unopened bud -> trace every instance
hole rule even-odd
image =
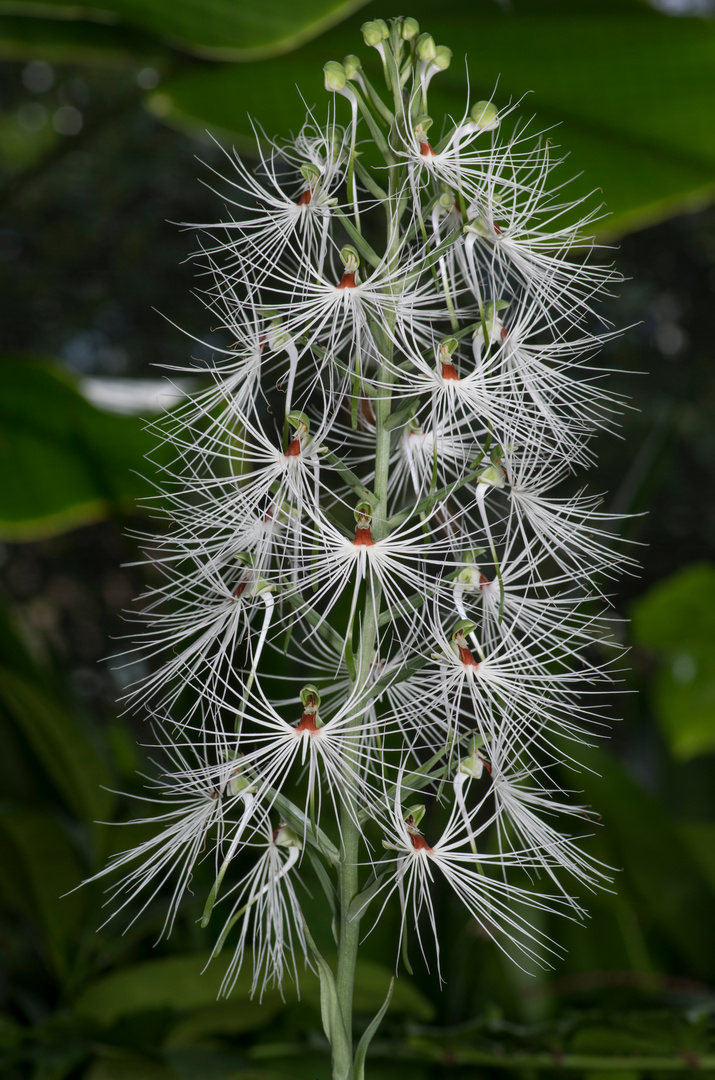
[[[475,125],[480,129],[486,131],[495,129],[499,124],[498,108],[492,102],[483,100],[476,103],[472,108],[470,112],[470,118]]]
[[[274,833],[274,845],[282,847],[296,847],[300,849],[302,847],[302,843],[299,837],[293,829],[286,823],[282,821]]]
[[[389,29],[386,22],[381,19],[365,22],[361,28],[365,44],[371,47],[376,47],[389,37]]]
[[[241,774],[240,770],[236,770],[232,775],[227,785],[227,791],[230,796],[234,797],[251,790],[255,790],[255,786]]]
[[[439,69],[443,71],[448,69],[451,63],[453,54],[451,49],[445,46],[437,46],[435,56],[433,62]]]
[[[336,61],[330,61],[325,64],[323,68],[325,79],[325,89],[331,92],[341,92],[345,88],[347,81],[347,77],[345,69],[342,64]]]
[[[419,24],[417,20],[411,17],[405,17],[402,22],[401,31],[401,35],[405,41],[413,41],[419,34]]]
[[[416,56],[422,61],[434,62],[437,50],[433,37],[427,33],[423,33],[418,37],[416,45]]]
[[[353,54],[350,54],[343,58],[343,67],[348,80],[352,80],[361,70],[361,63],[360,58]]]
[[[505,474],[503,469],[498,464],[493,463],[484,470],[478,477],[478,482],[487,485],[499,488],[503,488],[505,481]]]

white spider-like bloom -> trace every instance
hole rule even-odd
[[[222,929],[216,954],[235,923],[240,921],[239,936],[221,986],[221,994],[228,997],[240,973],[247,949],[252,953],[253,965],[252,994],[258,992],[261,999],[267,986],[280,988],[287,972],[298,985],[297,950],[308,964],[308,951],[301,916],[301,911],[292,876],[301,854],[301,841],[286,824],[282,821],[276,829],[267,826],[248,844],[249,850],[258,848],[262,853],[246,876],[237,883],[224,897],[231,900],[231,910]]]
[[[604,732],[603,692],[613,681],[605,647],[618,654],[607,625],[613,575],[631,564],[612,550],[615,521],[579,477],[594,461],[593,437],[611,429],[621,405],[593,358],[612,333],[593,318],[597,300],[615,276],[583,233],[600,212],[570,199],[548,139],[510,118],[514,107],[480,100],[456,120],[429,115],[430,86],[452,57],[408,18],[365,23],[364,42],[376,50],[388,90],[382,97],[355,55],[325,65],[326,85],[334,94],[326,125],[312,111],[294,140],[262,142],[256,168],[230,155],[230,219],[198,228],[202,301],[231,341],[205,368],[209,383],[152,428],[163,447],[154,510],[168,525],[161,537],[140,536],[152,574],[126,663],[142,660],[142,676],[128,688],[127,701],[163,718],[157,732],[175,764],[157,783],[157,836],[114,858],[109,868],[124,874],[113,894],[124,905],[152,900],[173,875],[167,929],[199,862],[215,869],[202,924],[217,904],[227,908],[219,946],[234,947],[222,988],[228,994],[251,951],[254,993],[297,976],[297,956],[312,954],[321,976],[326,1026],[341,1076],[350,1074],[349,1003],[360,919],[398,907],[402,940],[416,933],[423,957],[439,956],[439,924],[432,890],[440,879],[497,946],[526,966],[546,964],[559,945],[552,915],[582,916],[580,893],[609,883],[608,871],[588,853],[588,815],[571,798],[582,743]],[[335,978],[312,944],[307,910],[294,885],[298,868],[315,894],[322,889],[332,910],[339,957]],[[369,139],[384,163],[363,151]]]

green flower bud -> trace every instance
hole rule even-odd
[[[419,24],[417,20],[411,17],[405,17],[402,22],[401,31],[401,35],[405,41],[413,41],[419,34]]]
[[[460,759],[457,771],[474,779],[480,779],[484,770],[484,758],[478,749],[473,750],[475,751],[470,751],[469,756]]]
[[[461,585],[475,586],[479,584],[480,580],[480,571],[476,566],[471,565],[463,568],[459,573],[456,580]]]
[[[227,786],[227,792],[229,796],[233,797],[251,790],[255,791],[255,784],[245,778],[241,773],[239,767],[232,775]]]
[[[485,469],[478,478],[478,482],[499,488],[503,488],[505,481],[505,474],[503,469],[495,463]]]
[[[274,845],[284,847],[293,847],[302,848],[302,842],[294,830],[282,820],[274,835]]]
[[[480,214],[470,220],[464,227],[464,233],[470,233],[487,238],[492,237],[492,232],[485,218]]]
[[[474,104],[470,112],[470,118],[475,125],[482,130],[494,130],[499,124],[498,108],[491,102],[482,100]]]
[[[350,54],[343,58],[343,67],[348,80],[352,80],[361,70],[362,65],[359,57],[353,54]]]
[[[436,55],[436,46],[433,37],[427,33],[423,33],[418,37],[416,45],[416,56],[422,61],[434,62]]]
[[[347,81],[347,77],[343,65],[335,61],[330,61],[325,64],[323,68],[325,79],[325,89],[331,92],[340,92],[345,88]]]
[[[384,20],[380,19],[371,21],[364,23],[361,28],[365,44],[371,47],[376,47],[389,37],[389,28]]]
[[[442,71],[448,69],[451,63],[453,54],[451,49],[445,46],[439,46],[438,45],[433,63]]]

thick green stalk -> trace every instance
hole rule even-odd
[[[352,902],[359,890],[359,853],[360,831],[354,820],[355,810],[343,802],[340,815],[342,855],[339,873],[338,898],[340,918],[336,987],[340,1009],[349,1045],[351,1066],[346,1074],[333,1057],[333,1080],[353,1080],[352,1019],[353,991],[359,939],[359,920],[348,921],[348,913]],[[389,475],[391,433],[386,424],[391,412],[393,375],[392,370],[392,340],[376,327],[372,327],[375,342],[383,359],[380,375],[380,386],[373,400],[376,425],[374,497],[371,526],[373,539],[378,540],[387,534],[387,495]],[[366,588],[360,633],[356,688],[366,685],[369,679],[376,643],[378,621],[381,613],[382,593],[376,582],[373,588]],[[400,187],[398,173],[391,155],[385,153],[386,164],[390,166],[388,218],[388,260],[394,257],[399,249],[399,223],[392,218]],[[353,720],[354,725],[361,723],[362,715],[358,711]]]
[[[340,916],[336,986],[343,1021],[348,1037],[352,1061],[352,1013],[353,991],[359,936],[359,920],[348,921],[348,913],[352,901],[359,891],[359,850],[360,832],[351,815],[349,806],[344,803],[341,808],[340,823],[342,839],[342,856],[339,877],[338,897]],[[376,464],[374,490],[376,501],[372,521],[373,536],[376,540],[385,535],[387,518],[387,489],[389,477],[390,443],[390,431],[385,428],[385,422],[390,413],[392,377],[385,364],[383,368],[382,385],[374,403],[376,419]],[[361,627],[356,684],[361,687],[368,682],[375,647],[377,622],[380,616],[381,591],[376,584],[374,590],[367,588]],[[352,1080],[352,1067],[347,1075],[334,1071],[334,1080]],[[359,712],[354,719],[355,725],[362,720]],[[383,353],[391,346],[383,344]]]

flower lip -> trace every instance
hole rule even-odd
[[[301,735],[306,732],[313,734],[319,730],[317,722],[317,712],[307,710],[302,713],[301,719],[294,729],[297,735]]]
[[[432,849],[425,839],[419,829],[414,815],[410,812],[405,818],[405,826],[411,842],[414,849],[420,851],[432,852]]]
[[[410,833],[410,838],[414,849],[418,851],[422,850],[430,853],[432,849],[420,832],[416,832],[414,833]]]
[[[365,513],[360,512],[357,516],[357,520],[353,545],[369,547],[374,546],[375,542],[372,536],[371,529],[371,518]]]
[[[464,634],[460,631],[455,634],[453,639],[458,652],[459,659],[465,667],[472,667],[476,670],[479,666],[467,644]]]
[[[302,194],[295,204],[298,206],[304,206],[308,205],[311,201],[312,196],[312,192],[310,188],[307,188]]]
[[[335,287],[339,290],[356,287],[356,272],[351,272],[345,271],[342,276],[340,283]]]

